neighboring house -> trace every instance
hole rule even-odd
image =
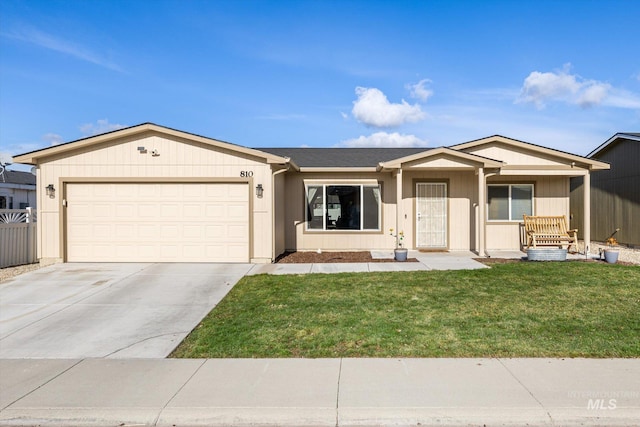
[[[522,245],[522,214],[569,215],[569,178],[608,168],[603,162],[499,136],[494,136],[450,147],[409,149],[397,148],[270,148],[252,149],[148,123],[16,156],[13,161],[36,165],[39,194],[39,256],[46,261],[233,262],[271,262],[286,250],[346,250],[391,249],[396,245],[389,229],[404,231],[406,247],[427,250],[472,250],[484,256],[490,249],[519,250]]]
[[[6,169],[0,165],[0,209],[23,209],[27,207],[36,207],[36,177],[31,173],[19,171],[14,171]]]
[[[609,163],[612,169],[594,175],[591,179],[590,191],[591,205],[591,237],[595,240],[603,242],[619,228],[615,236],[619,242],[635,246],[640,245],[640,133],[617,133],[589,154],[588,158]],[[584,216],[584,193],[583,180],[580,176],[571,180],[571,210],[574,224],[582,224]]]

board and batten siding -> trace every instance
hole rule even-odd
[[[55,198],[49,198],[44,190],[40,191],[38,203],[39,210],[38,233],[39,239],[38,258],[62,261],[61,215],[64,181],[69,178],[80,181],[85,178],[89,181],[96,178],[111,178],[119,182],[135,182],[143,179],[158,178],[170,181],[174,179],[193,179],[196,183],[199,177],[205,179],[219,178],[222,182],[226,178],[239,180],[243,171],[251,171],[254,175],[246,180],[250,186],[249,193],[252,209],[250,215],[253,231],[251,238],[251,259],[269,262],[272,257],[272,205],[270,197],[273,193],[272,187],[271,167],[264,161],[243,153],[235,152],[179,137],[171,137],[152,131],[80,149],[74,152],[55,155],[41,161],[37,178],[38,188],[43,189],[51,183],[56,187]],[[265,197],[256,198],[255,189],[256,184],[263,184]],[[137,147],[144,147],[147,153],[141,153]],[[150,154],[157,149],[157,157]]]
[[[591,174],[591,236],[592,240],[603,242],[616,231],[616,227],[621,229],[615,235],[616,239],[621,243],[640,247],[640,142],[621,138],[608,148],[596,155],[595,159],[610,163],[611,169]],[[577,177],[571,179],[571,209],[573,216],[572,224],[578,228],[583,222],[584,217],[583,190],[583,177]],[[583,235],[583,230],[579,230],[579,238]]]

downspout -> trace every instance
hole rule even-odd
[[[280,174],[289,171],[291,167],[290,163],[286,163],[286,168],[282,169],[272,172],[271,183],[272,198],[271,196],[272,204],[272,245],[272,264],[275,260],[276,241],[275,243],[276,236],[276,218],[275,214],[276,206],[275,181],[275,177]]]

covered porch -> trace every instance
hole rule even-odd
[[[442,147],[380,164],[379,171],[391,173],[396,187],[396,230],[404,232],[406,247],[424,252],[435,251],[472,251],[481,256],[490,256],[492,251],[521,251],[523,247],[522,230],[522,215],[565,215],[568,221],[570,216],[569,195],[569,178],[582,175],[588,184],[593,165],[564,158],[554,164],[536,164],[541,162],[530,162],[526,164],[509,163],[465,151]],[[590,230],[589,200],[591,196],[586,192],[583,230]],[[589,232],[584,234],[584,248],[591,246]],[[582,158],[566,154],[567,157]]]

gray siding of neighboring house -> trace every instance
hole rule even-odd
[[[591,239],[595,241],[605,241],[617,228],[621,229],[615,236],[620,243],[636,246],[640,246],[640,142],[622,138],[592,157],[611,164],[611,169],[606,171],[600,171],[591,175]],[[583,222],[583,177],[571,178],[570,194],[571,216],[572,227],[578,228]],[[580,229],[579,236],[584,235]]]

